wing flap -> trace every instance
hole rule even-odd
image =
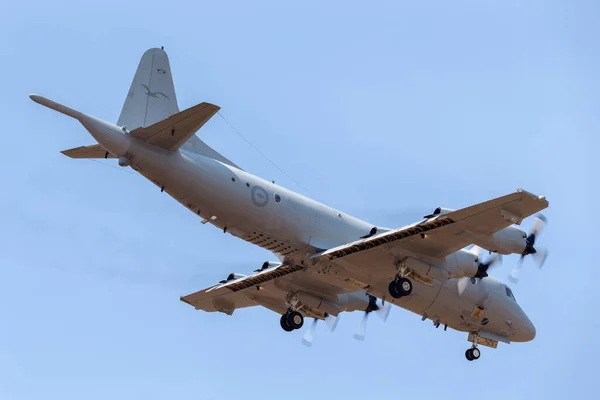
[[[131,135],[142,141],[167,150],[176,151],[189,139],[211,118],[220,110],[219,106],[204,102],[180,112],[150,126],[138,128],[130,132]]]
[[[98,144],[92,145],[79,147],[61,151],[61,153],[71,158],[116,158],[106,151],[102,146]]]

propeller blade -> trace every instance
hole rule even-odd
[[[493,253],[493,255],[484,263],[488,265],[488,268],[493,266],[498,263],[501,263],[502,261],[502,257],[501,255],[497,253]]]
[[[305,346],[310,347],[312,346],[313,338],[317,323],[318,320],[315,318],[312,323],[305,332],[304,336],[303,334],[302,342]]]
[[[480,247],[476,245],[473,245],[473,246],[469,251],[473,254],[480,260],[483,253],[483,249]]]
[[[379,317],[384,321],[382,322],[386,322],[388,318],[392,308],[391,303],[383,303],[376,312]]]
[[[329,315],[325,320],[330,331],[330,332],[334,332],[336,328],[340,318],[333,315]]]
[[[502,262],[502,256],[497,253],[492,253],[494,254],[485,261],[486,262],[479,261],[477,274],[472,278],[478,278],[483,279],[483,278],[488,276],[487,272],[490,267],[494,266],[494,265]]]
[[[548,250],[544,248],[538,248],[536,253],[534,254],[533,255],[534,261],[539,265],[537,266],[541,269],[546,260],[546,259],[548,255]]]
[[[358,331],[353,335],[355,339],[360,341],[364,341],[366,333],[366,327],[369,313],[365,312]]]
[[[508,278],[511,282],[517,284],[519,279],[520,271],[521,270],[524,256],[520,256],[519,260],[509,275]]]
[[[530,233],[530,235],[538,236],[542,231],[544,227],[547,222],[547,218],[543,215],[539,213],[536,217],[536,221],[535,221]]]

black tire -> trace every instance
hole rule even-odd
[[[283,330],[287,332],[290,332],[294,330],[295,329],[288,325],[287,320],[287,315],[285,314],[281,316],[280,320],[280,324]]]
[[[397,289],[397,283],[395,280],[390,282],[388,287],[389,293],[392,297],[397,298],[401,298],[402,296],[403,295],[399,293]]]
[[[465,357],[468,359],[466,360],[473,361],[474,359],[471,353],[471,349],[467,349],[465,353]]]
[[[396,288],[397,292],[401,294],[403,296],[407,296],[411,294],[413,286],[411,281],[409,279],[405,278],[399,278],[396,282]]]
[[[302,315],[298,312],[296,311],[292,311],[287,314],[286,321],[288,325],[294,329],[300,329],[303,325],[304,319]]]

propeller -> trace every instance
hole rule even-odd
[[[302,339],[302,343],[308,347],[311,347],[314,335],[314,334],[318,320],[319,319],[315,318],[312,323],[305,332]]]
[[[546,217],[541,214],[538,214],[529,234],[525,239],[526,245],[524,250],[521,254],[517,263],[511,272],[509,278],[513,283],[517,283],[525,256],[532,255],[534,260],[540,269],[543,265],[547,257],[548,253],[547,249],[543,248],[535,247],[536,238],[541,234],[547,222]]]
[[[319,320],[315,318],[312,323],[305,332],[302,339],[302,343],[306,346],[311,348],[314,337],[314,333],[316,328],[317,323]],[[329,315],[324,319],[331,332],[335,330],[339,321],[339,317],[333,315]]]
[[[333,315],[329,315],[325,320],[326,324],[327,324],[330,331],[330,332],[334,332],[336,328],[340,318]]]
[[[490,267],[497,263],[501,263],[502,258],[499,254],[495,253],[484,262],[481,261],[483,250],[481,247],[475,245],[470,251],[477,257],[478,261],[478,269],[476,274],[471,278],[473,279],[477,278],[482,279],[488,276],[487,272]]]
[[[385,304],[383,301],[380,306],[377,303],[377,297],[368,294],[369,300],[369,304],[365,311],[358,330],[354,335],[355,340],[364,341],[365,339],[367,323],[369,315],[371,312],[375,311],[380,318],[385,322],[387,319],[391,310],[391,306],[390,303]]]

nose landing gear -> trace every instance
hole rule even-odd
[[[389,283],[388,289],[391,296],[395,298],[399,298],[410,295],[412,292],[412,282],[408,278],[400,277]]]
[[[280,319],[280,324],[283,330],[290,332],[296,329],[300,329],[303,326],[304,318],[299,312],[295,311],[288,311],[287,313],[282,315]]]
[[[466,349],[465,355],[467,359],[467,360],[471,361],[479,359],[480,355],[480,351],[477,347],[473,347],[467,350]]]

